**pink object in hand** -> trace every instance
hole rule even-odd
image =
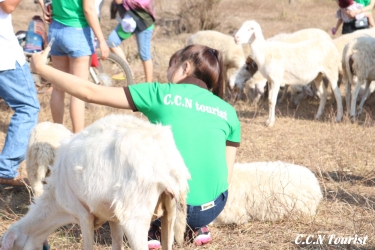
[[[336,28],[332,28],[331,33],[332,31],[332,33],[334,36],[336,32]]]

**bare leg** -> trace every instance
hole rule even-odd
[[[145,79],[146,82],[152,82],[153,74],[153,64],[151,58],[150,60],[144,61],[142,61],[143,67],[144,67]]]
[[[124,51],[122,50],[120,46],[116,47],[114,47],[110,48],[111,52],[117,55],[122,59],[129,65],[129,63],[126,58]],[[133,76],[134,78],[134,74],[132,70],[130,69]]]
[[[58,123],[63,123],[64,111],[64,102],[65,92],[56,87],[53,87],[50,101],[51,115],[52,113],[53,122]],[[52,66],[55,68],[64,72],[68,72],[69,74],[69,60],[68,56],[51,56],[52,60]]]
[[[73,133],[77,133],[84,129],[85,115],[85,103],[81,100],[75,97],[71,97],[70,110],[70,114],[72,122],[73,128]],[[70,64],[70,73],[83,79],[88,79],[89,74],[89,70],[90,56],[83,56],[85,57],[73,58],[69,58]]]
[[[110,48],[111,52],[117,55],[123,59],[123,60],[127,62],[126,57],[123,51],[119,45],[118,47],[114,47]]]

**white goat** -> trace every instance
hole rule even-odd
[[[249,69],[249,66],[241,68],[237,75],[233,76],[235,77],[234,83],[241,89],[244,83],[249,79],[252,79],[248,83],[250,96],[255,96],[254,101],[258,101],[264,93],[264,88],[265,90],[267,80],[264,78],[260,72],[256,72],[255,74],[250,71],[250,73],[246,72],[246,69]],[[279,34],[267,39],[266,41],[271,42],[277,42],[296,43],[309,40],[316,39],[322,39],[331,40],[330,36],[323,30],[315,28],[307,28],[291,33],[285,33]],[[297,106],[302,99],[308,95],[313,96],[314,94],[308,85],[302,85],[295,84],[290,86],[291,94],[292,98],[291,98],[294,105]],[[281,103],[287,97],[287,93],[289,85],[287,84],[284,89],[282,96],[278,102]],[[249,65],[249,63],[257,65],[255,64],[257,63],[251,62],[252,59],[248,57],[245,64]],[[320,96],[320,93],[314,93],[318,96]],[[250,92],[254,90],[255,94]]]
[[[41,122],[35,126],[30,135],[26,158],[26,167],[27,175],[35,197],[37,197],[41,195],[43,191],[43,183],[46,177],[50,171],[49,167],[53,165],[57,149],[58,149],[60,145],[62,140],[69,138],[74,134],[61,124],[54,123],[50,122]]]
[[[58,227],[71,223],[78,223],[81,227],[84,245],[84,249],[93,249],[94,229],[106,221],[110,223],[111,229],[113,249],[122,249],[122,239],[124,231],[132,250],[147,249],[147,235],[151,219],[162,215],[162,235],[163,249],[172,249],[173,237],[175,232],[176,241],[181,244],[186,226],[186,197],[190,175],[179,152],[176,147],[170,127],[159,125],[154,125],[132,116],[120,115],[112,115],[103,118],[94,123],[62,144],[59,149],[50,175],[47,179],[43,194],[35,200],[26,216],[11,226],[3,237],[0,250],[19,249],[36,249],[41,248],[43,241]]]
[[[353,122],[356,120],[356,100],[361,86],[366,83],[365,93],[367,93],[370,85],[371,81],[375,80],[375,38],[371,37],[367,37],[363,36],[354,39],[345,46],[344,49],[342,58],[343,78],[346,83],[346,101],[348,112]],[[351,94],[351,85],[354,85],[353,75],[356,75],[358,79],[353,92]],[[364,97],[361,102],[360,107],[362,107],[365,100]]]
[[[233,170],[233,174],[230,186],[228,192],[228,200],[224,209],[213,224],[241,224],[249,222],[250,220],[273,221],[283,220],[286,217],[312,217],[316,214],[317,208],[323,196],[317,178],[308,168],[288,163],[276,162],[236,163]]]
[[[252,51],[252,58],[257,63],[258,69],[262,75],[266,78],[270,86],[269,93],[269,116],[266,122],[266,126],[273,126],[275,122],[275,106],[279,89],[282,84],[309,84],[312,80],[322,93],[319,108],[315,118],[317,119],[322,115],[327,97],[327,91],[322,81],[322,77],[325,76],[330,84],[335,96],[338,108],[336,121],[341,121],[343,113],[342,108],[342,101],[339,89],[337,85],[338,73],[341,66],[338,53],[331,40],[319,39],[292,44],[280,42],[269,42],[265,41],[259,24],[254,21],[246,21],[237,32],[235,36],[237,44],[249,43]]]

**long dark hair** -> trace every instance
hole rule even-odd
[[[223,98],[224,85],[225,81],[225,76],[223,70],[223,65],[222,56],[219,51],[203,45],[190,45],[174,53],[170,59],[169,64],[169,69],[172,74],[185,62],[188,61],[193,64],[194,70],[191,76],[201,80],[206,83],[208,89],[212,91],[216,95],[221,98]]]

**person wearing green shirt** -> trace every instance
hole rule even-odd
[[[176,145],[182,156],[191,175],[187,200],[187,223],[190,229],[187,235],[197,246],[212,241],[207,225],[218,216],[225,206],[228,196],[228,186],[230,182],[237,149],[239,147],[241,134],[240,123],[234,108],[222,99],[223,95],[224,77],[222,57],[220,51],[201,45],[190,45],[174,53],[170,60],[167,75],[168,83],[142,83],[123,88],[95,85],[90,82],[51,68],[44,63],[49,50],[34,55],[31,61],[32,70],[68,93],[85,101],[119,108],[130,109],[141,112],[148,118],[151,123],[158,123],[171,126]],[[159,221],[155,221],[150,227],[149,236],[149,249],[160,248],[160,232]]]
[[[373,9],[375,4],[375,0],[354,0],[355,2],[363,5],[364,7],[359,9],[351,10],[346,10],[342,9],[347,16],[352,19],[355,19],[355,16],[364,12],[372,12],[372,8]],[[347,30],[343,33],[351,33],[357,30],[357,29],[354,25],[354,23],[350,23],[346,24],[344,23],[343,28],[343,30]],[[344,27],[345,25],[347,26],[345,27]]]
[[[91,57],[95,50],[93,32],[99,41],[100,49],[102,53],[102,59],[108,58],[109,53],[109,49],[99,24],[97,9],[95,0],[52,0],[52,8],[47,8],[42,0],[37,0],[43,11],[44,20],[49,24],[48,40],[55,39],[50,52],[53,67],[57,69],[80,77],[88,80]],[[51,82],[53,87],[50,101],[50,105],[53,121],[56,123],[63,123],[65,92],[56,86]],[[85,113],[85,106],[84,102],[75,97],[71,97],[70,104],[70,115],[73,127],[73,132],[76,133],[84,129]]]

